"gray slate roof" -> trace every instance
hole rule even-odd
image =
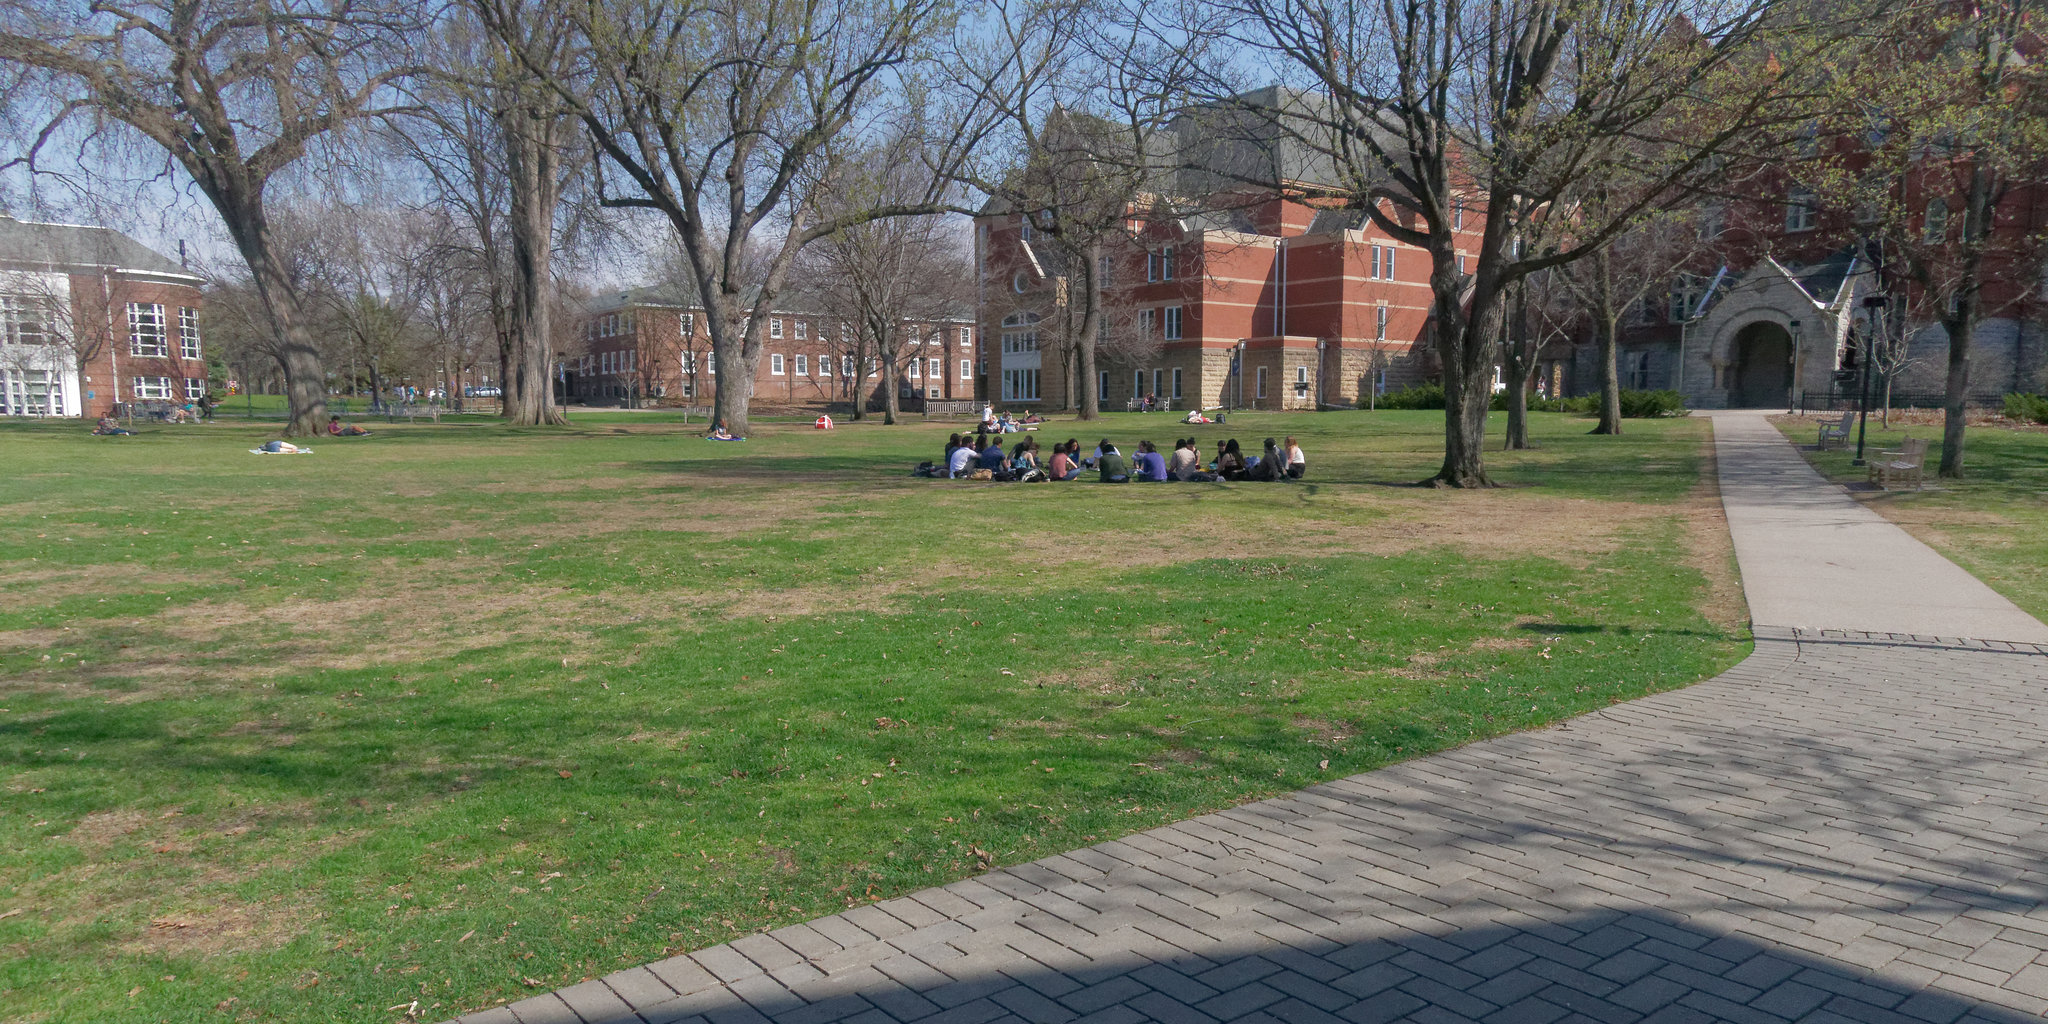
[[[198,275],[126,235],[108,228],[23,221],[0,215],[0,263],[26,264],[38,266],[129,270],[199,279]]]

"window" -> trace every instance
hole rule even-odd
[[[808,335],[808,321],[797,320],[794,324],[794,335],[796,340],[806,340]]]
[[[784,336],[784,324],[782,319],[778,318],[771,318],[769,323],[771,339],[782,339]]]
[[[855,376],[855,364],[854,357],[850,355],[843,355],[840,360],[841,364],[841,376],[845,378],[851,378]]]
[[[1028,215],[1020,217],[1019,224],[1019,235],[1020,241],[1029,243],[1033,238],[1033,226]]]
[[[1143,370],[1133,370],[1133,385],[1131,393],[1132,397],[1137,398],[1142,398],[1145,392],[1144,388],[1145,384],[1145,374]]]
[[[1935,198],[1928,203],[1925,209],[1923,225],[1924,240],[1931,244],[1940,242],[1946,238],[1949,215],[1949,207],[1943,199]]]
[[[868,358],[867,371],[867,376],[873,378],[879,375],[879,358],[872,356]]]
[[[687,377],[696,373],[696,353],[685,351],[680,356],[680,373]]]
[[[1028,287],[1028,278],[1026,272],[1022,271],[1017,271],[1013,277],[1012,283],[1013,291],[1019,294],[1024,293]]]
[[[715,351],[708,351],[706,354],[706,373],[714,376],[717,372],[717,364]]]
[[[1152,335],[1156,314],[1154,310],[1146,309],[1139,312],[1139,334],[1141,339],[1149,339]]]
[[[1165,370],[1155,368],[1152,372],[1152,384],[1149,394],[1158,395],[1164,391],[1165,377]]]
[[[41,345],[51,342],[58,335],[54,304],[46,298],[21,296],[0,296],[0,344]]]
[[[1112,257],[1105,255],[1098,259],[1097,271],[1098,275],[1097,282],[1099,287],[1107,287],[1110,283],[1112,263]]]
[[[160,304],[131,303],[127,305],[130,334],[130,355],[135,356],[168,356],[168,350],[164,307]]]
[[[184,394],[188,401],[196,402],[206,395],[207,387],[207,381],[203,378],[184,378]]]
[[[694,313],[681,313],[679,317],[679,332],[681,337],[685,339],[691,338],[694,334]]]
[[[60,374],[47,370],[14,370],[0,369],[0,415],[17,416],[60,416],[66,414],[62,389],[62,378]]]
[[[637,372],[637,350],[628,350],[624,353],[626,373]]]
[[[964,381],[972,379],[973,373],[973,361],[969,359],[963,359],[959,361],[959,373],[960,379]]]
[[[1256,372],[1256,397],[1262,399],[1267,397],[1268,389],[1267,383],[1268,367],[1257,367]]]
[[[1698,212],[1699,237],[1704,240],[1710,240],[1719,237],[1724,229],[1725,209],[1720,203],[1710,203],[1702,206]]]
[[[1669,323],[1683,323],[1690,319],[1694,310],[1697,309],[1703,297],[1703,285],[1699,280],[1688,275],[1682,275],[1673,282],[1670,296]]]
[[[794,357],[794,374],[800,376],[808,376],[808,356],[804,354],[799,354]]]
[[[833,374],[833,357],[828,354],[822,354],[817,357],[816,366],[816,376],[822,378],[830,378]]]
[[[1389,308],[1384,304],[1379,304],[1375,310],[1375,340],[1386,340],[1389,318]]]
[[[1171,370],[1171,396],[1177,400],[1183,398],[1183,368],[1176,367]]]
[[[1812,230],[1816,225],[1816,196],[1811,190],[1803,186],[1794,186],[1789,192],[1786,210],[1786,231],[1791,232],[1802,232]]]
[[[197,360],[202,358],[198,316],[198,311],[191,307],[179,307],[180,354],[183,359]]]
[[[971,328],[961,328],[959,332],[959,343],[962,348],[968,348],[972,347],[972,340],[973,332]]]
[[[1370,278],[1377,280],[1391,280],[1395,278],[1395,250],[1393,246],[1372,245]]]
[[[1039,401],[1040,371],[1036,369],[1019,369],[1017,370],[1004,370],[1002,378],[1002,398],[1006,401]]]
[[[171,377],[143,377],[133,377],[133,397],[138,400],[168,400],[173,397]]]
[[[1463,275],[1467,273],[1467,256],[1459,253],[1456,257],[1456,269],[1459,274]]]
[[[691,379],[686,377],[680,381],[679,388],[679,394],[685,398],[690,398],[695,396],[694,383]]]
[[[908,361],[907,370],[907,374],[909,378],[914,379],[920,378],[921,370],[921,360],[913,358]]]
[[[1298,386],[1309,384],[1309,371],[1307,365],[1298,365],[1297,368],[1295,382]]]
[[[770,355],[771,371],[771,375],[785,375],[784,356],[779,353],[775,353]]]
[[[935,381],[943,378],[943,367],[942,360],[938,358],[931,358],[927,360],[927,376]]]
[[[1163,337],[1167,340],[1179,340],[1182,336],[1182,306],[1168,306],[1163,311]]]
[[[1650,386],[1651,360],[1651,353],[1645,350],[1625,354],[1622,361],[1625,378],[1624,387],[1633,390],[1648,390]]]
[[[1107,371],[1100,371],[1098,374],[1098,402],[1108,401],[1109,396],[1109,375]]]
[[[1452,212],[1453,230],[1464,230],[1464,223],[1465,205],[1462,199],[1453,200]]]
[[[1175,250],[1173,246],[1167,246],[1162,249],[1162,279],[1170,281],[1175,279]]]

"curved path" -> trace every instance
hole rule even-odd
[[[1760,415],[1721,414],[1714,420],[1729,518],[1757,626],[1755,654],[1719,678],[1531,732],[1512,735],[630,970],[462,1018],[464,1024],[734,1024],[1244,1021],[1266,1023],[1747,1021],[2015,1023],[2048,1015],[2048,651],[2048,629],[1821,480]]]

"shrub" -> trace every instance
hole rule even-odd
[[[1678,392],[1671,390],[1643,391],[1623,390],[1620,395],[1621,412],[1624,418],[1654,418],[1684,414],[1686,410],[1685,398]]]
[[[2006,418],[2019,422],[2029,422],[2048,425],[2048,396],[2020,393],[2012,393],[2004,396],[2004,414]]]
[[[1446,404],[1444,387],[1438,383],[1422,383],[1382,396],[1377,403],[1380,408],[1400,410],[1444,409]]]

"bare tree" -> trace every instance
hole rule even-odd
[[[1574,263],[1560,268],[1555,281],[1577,298],[1599,353],[1599,390],[1598,421],[1592,434],[1617,435],[1623,433],[1620,396],[1619,349],[1623,318],[1632,310],[1642,309],[1652,297],[1667,293],[1677,273],[1696,262],[1712,239],[1703,236],[1700,219],[1687,210],[1648,214]]]
[[[746,317],[746,308],[773,308],[804,245],[862,221],[942,210],[940,199],[839,212],[830,222],[813,220],[803,194],[843,173],[826,149],[836,138],[887,123],[904,126],[928,123],[916,84],[929,43],[948,28],[956,8],[942,0],[626,0],[553,0],[526,11],[498,1],[484,6],[485,24],[508,41],[526,38],[533,18],[560,13],[585,57],[583,65],[568,71],[522,56],[527,71],[549,85],[583,124],[598,151],[600,203],[614,207],[648,209],[662,214],[673,227],[705,305],[713,352],[725,380],[749,381],[762,350],[764,323]],[[744,387],[719,387],[715,413],[734,432],[745,432],[750,395]],[[944,143],[918,149],[948,164],[973,140],[969,121],[945,118]],[[774,235],[768,267],[750,296],[741,278],[748,245]]]
[[[1792,18],[1814,8],[1787,0],[1418,0],[1362,6],[1335,0],[1221,0],[1198,8],[1202,18],[1161,31],[1190,49],[1232,47],[1238,59],[1205,59],[1210,107],[1257,117],[1324,164],[1328,182],[1268,181],[1267,186],[1364,211],[1382,233],[1430,254],[1434,336],[1444,369],[1446,426],[1445,461],[1430,483],[1460,487],[1489,486],[1483,458],[1484,427],[1510,285],[1521,277],[1598,251],[1648,211],[1673,207],[1723,173],[1717,156],[1755,150],[1774,127],[1798,116],[1813,64],[1830,35]],[[1300,99],[1278,106],[1247,102],[1242,68],[1282,67]],[[1572,230],[1549,248],[1518,247],[1516,240],[1545,218],[1570,218]],[[1597,211],[1562,206],[1589,181],[1611,182],[1615,198]],[[1455,210],[1468,203],[1484,206],[1480,239],[1468,248],[1453,227]]]
[[[34,169],[42,150],[80,115],[125,126],[165,152],[192,180],[215,208],[248,267],[271,329],[267,349],[284,374],[291,409],[286,434],[307,434],[320,430],[326,380],[318,350],[304,328],[300,298],[289,275],[275,261],[265,193],[272,180],[306,154],[309,146],[352,123],[391,112],[389,87],[414,71],[397,50],[405,32],[419,23],[412,6],[391,0],[260,0],[245,4],[150,0],[129,4],[99,0],[18,0],[0,12],[0,61],[39,81],[54,113],[41,121],[19,162]]]
[[[1528,400],[1545,346],[1568,337],[1573,326],[1581,319],[1572,301],[1571,290],[1565,282],[1565,268],[1551,268],[1526,275],[1514,283],[1510,295],[1510,311],[1506,321],[1508,336],[1503,347],[1503,376],[1508,388],[1505,394],[1507,419],[1504,449],[1521,450],[1535,447],[1529,436]]]
[[[2031,52],[2039,27],[2039,5],[2026,0],[1988,0],[1965,9],[1939,7],[1909,12],[1838,77],[1845,100],[1840,128],[1865,142],[1854,159],[1817,167],[1827,194],[1848,196],[1867,251],[1884,254],[1886,275],[1915,294],[1902,319],[1938,323],[1947,336],[1941,477],[1963,476],[1965,429],[1973,344],[1981,323],[2030,301],[2044,265],[2043,222],[2029,191],[2048,159],[2048,78]]]

